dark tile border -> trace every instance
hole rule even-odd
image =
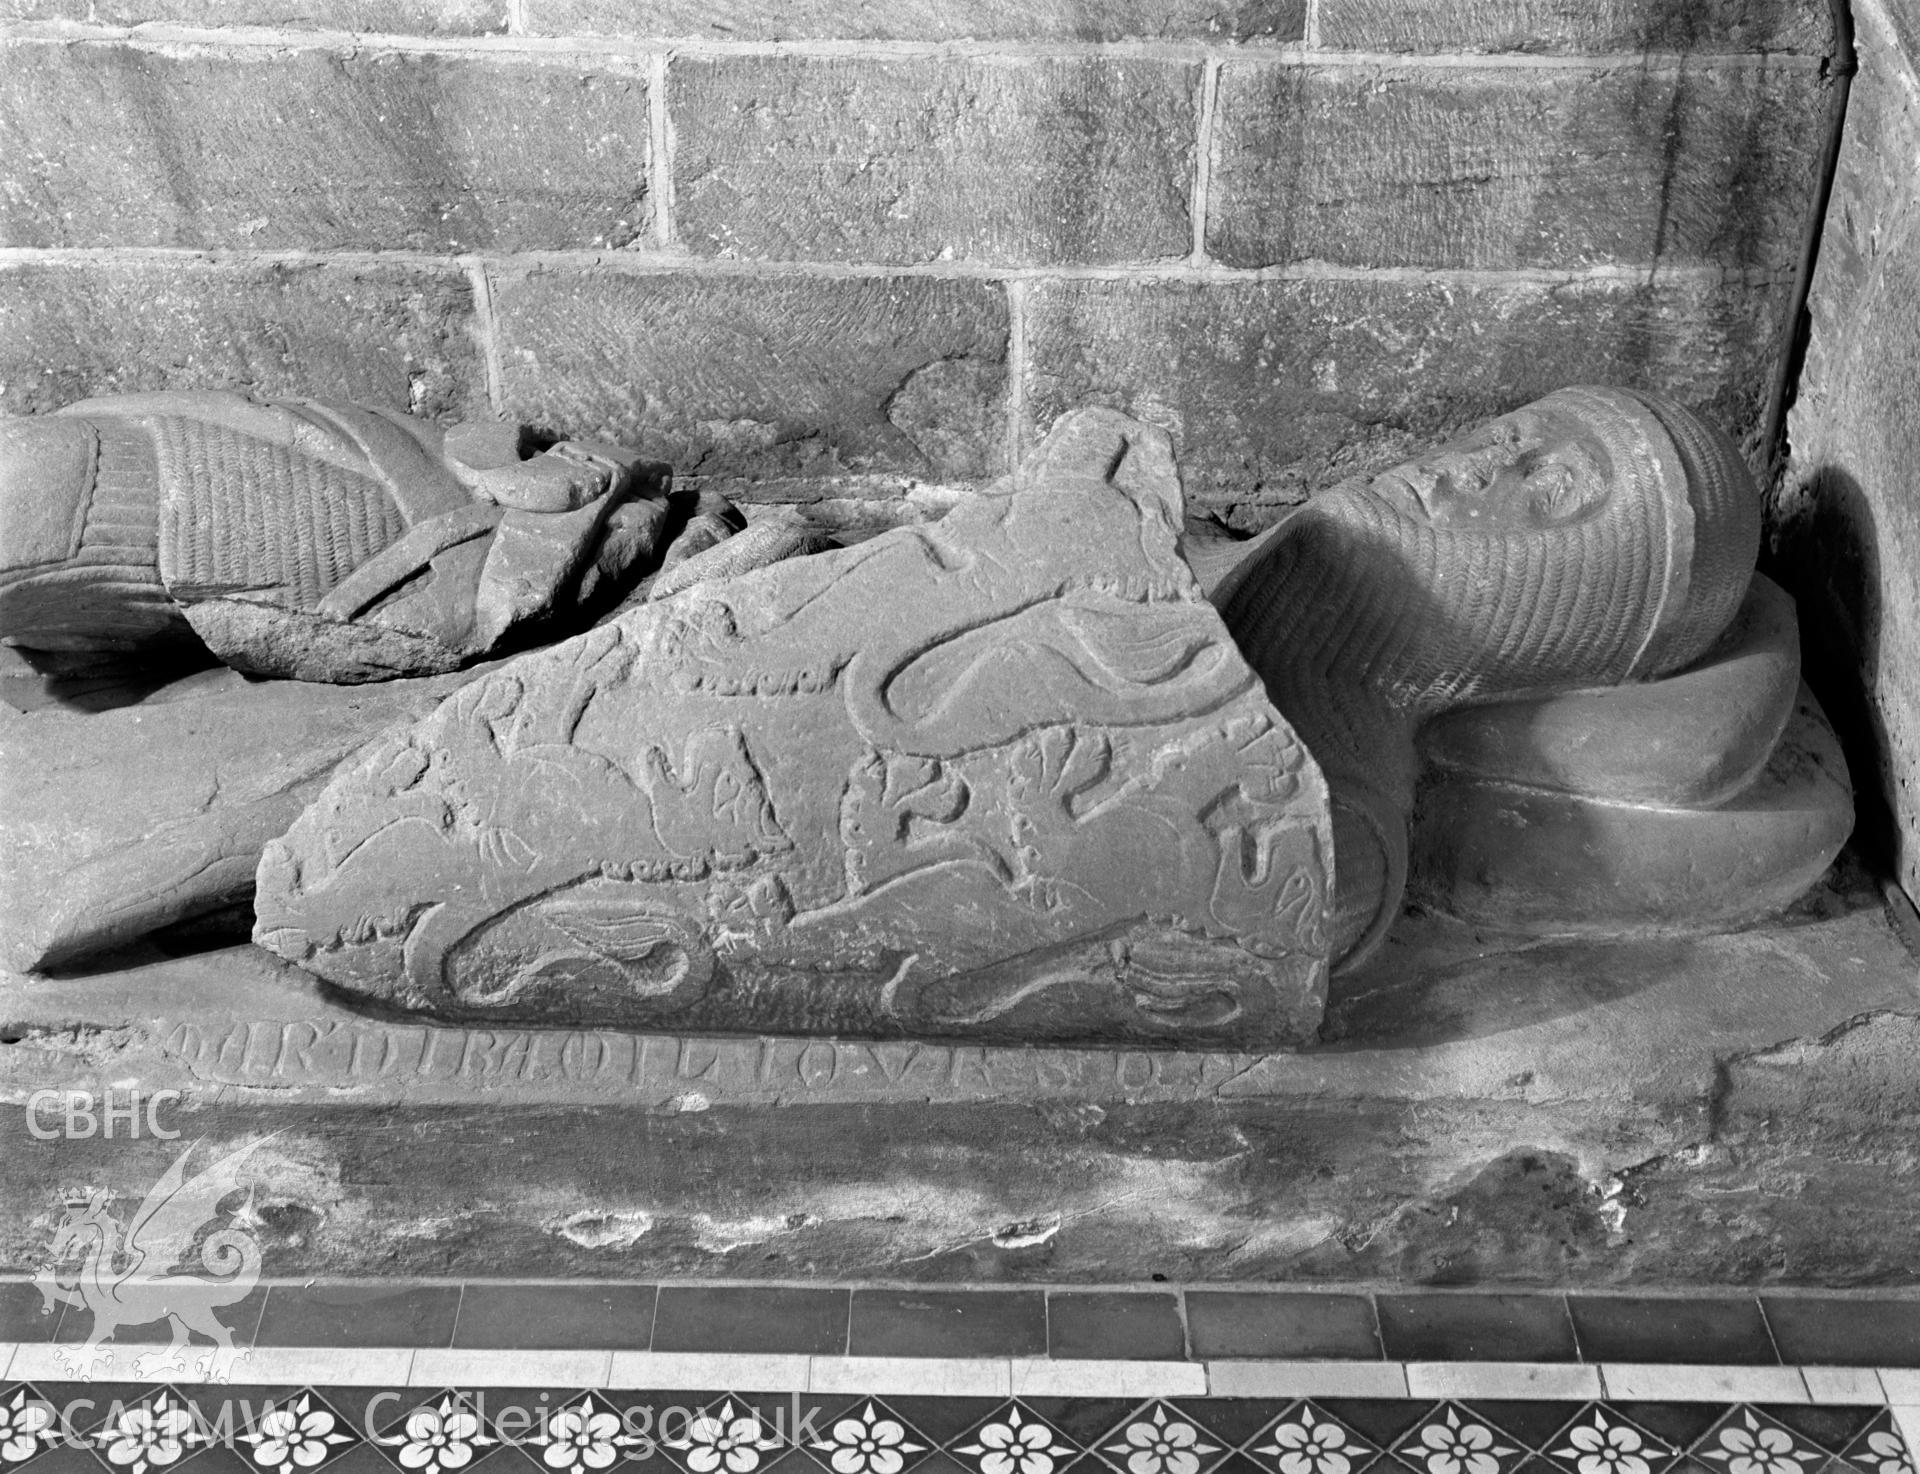
[[[553,1349],[1139,1360],[1507,1360],[1920,1368],[1920,1295],[1785,1293],[1658,1294],[1593,1291],[1170,1286],[1077,1287],[801,1285],[482,1281],[469,1283],[397,1281],[264,1284],[221,1314],[240,1344],[495,1349]],[[0,1343],[81,1340],[91,1321],[82,1307],[42,1316],[38,1288],[19,1276],[0,1280]]]
[[[854,1356],[1037,1357],[1048,1355],[1047,1295],[1043,1290],[862,1289],[854,1291],[847,1351]]]
[[[376,1282],[326,1285],[276,1285],[269,1288],[253,1344],[264,1346],[399,1346],[437,1349],[451,1345],[462,1293],[461,1285],[386,1284]]]
[[[1733,1365],[1773,1365],[1780,1361],[1760,1302],[1752,1296],[1733,1298],[1571,1295],[1566,1297],[1581,1354],[1587,1361],[1644,1362]]]
[[[1387,1359],[1398,1361],[1488,1360],[1494,1361],[1575,1362],[1581,1357],[1566,1299],[1563,1295],[1517,1292],[1436,1292],[1380,1294],[1375,1296],[1383,1348]]]
[[[1191,1290],[1186,1291],[1190,1354],[1197,1359],[1256,1358],[1279,1359],[1379,1359],[1383,1356],[1375,1308],[1370,1295],[1279,1291],[1258,1293]]]
[[[665,1285],[660,1289],[653,1321],[652,1351],[670,1352],[797,1353],[833,1356],[847,1351],[849,1289],[843,1288],[811,1288]]]
[[[1181,1297],[1173,1292],[1052,1290],[1047,1293],[1046,1314],[1047,1351],[1055,1359],[1104,1358],[1146,1360],[1181,1360],[1187,1355],[1187,1328],[1181,1316]]]

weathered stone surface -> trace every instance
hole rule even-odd
[[[471,281],[457,269],[335,264],[234,264],[119,262],[0,264],[0,410],[18,414],[44,412],[92,395],[172,389],[247,388],[264,395],[318,392],[438,417],[485,411],[485,376],[471,331],[474,308]]]
[[[1427,869],[1422,898],[1457,915],[1534,934],[1624,934],[1642,926],[1711,925],[1784,905],[1818,878],[1853,823],[1843,764],[1808,732],[1788,744],[1758,783],[1748,783],[1780,737],[1785,714],[1764,681],[1739,681],[1742,654],[1794,676],[1791,602],[1773,589],[1761,593],[1773,634],[1749,626],[1723,644],[1750,595],[1761,524],[1760,494],[1735,445],[1670,400],[1618,387],[1563,388],[1372,478],[1352,478],[1281,519],[1210,592],[1236,642],[1319,762],[1330,789],[1338,881],[1332,927],[1336,967],[1354,968],[1382,944],[1401,910],[1410,869]],[[1418,731],[1458,707],[1507,700],[1515,710],[1455,731],[1441,751],[1470,761],[1444,781],[1424,771]],[[1746,723],[1700,719],[1693,708],[1713,700],[1749,709]],[[1689,668],[1711,656],[1735,667],[1718,683]],[[1700,775],[1720,775],[1720,791],[1698,792]],[[1577,713],[1555,710],[1559,692]]]
[[[1852,87],[1836,180],[1810,297],[1811,338],[1789,426],[1792,453],[1781,505],[1780,575],[1808,612],[1809,678],[1842,735],[1860,791],[1862,840],[1889,873],[1898,873],[1909,895],[1920,895],[1920,505],[1914,471],[1920,460],[1920,182],[1912,165],[1920,149],[1920,8],[1908,2],[1889,6],[1868,2],[1858,7],[1861,69]]]
[[[1777,911],[1802,895],[1829,866],[1853,828],[1852,795],[1845,760],[1818,704],[1805,695],[1760,776],[1719,804],[1694,807],[1616,801],[1592,793],[1461,777],[1439,777],[1421,789],[1408,888],[1417,900],[1474,924],[1538,934],[1566,936],[1700,930],[1737,925]]]
[[[505,33],[509,23],[507,0],[0,0],[0,16],[9,19],[91,21],[101,25],[129,26],[153,23],[174,23],[208,27],[241,26],[342,30],[366,34],[438,35],[461,36]]]
[[[1315,68],[1229,61],[1222,71],[1207,248],[1227,265],[1259,266],[1314,259],[1357,265],[1492,268],[1597,264],[1715,265],[1790,274],[1802,249],[1820,168],[1826,84],[1812,68],[1716,67],[1611,70]]]
[[[1381,966],[1335,990],[1328,1015],[1337,1047],[1281,1054],[975,1046],[787,1038],[681,1038],[568,1028],[448,1027],[367,1017],[257,947],[145,958],[117,974],[0,980],[0,1123],[16,1146],[0,1155],[0,1264],[20,1272],[44,1262],[49,1225],[76,1184],[141,1196],[185,1141],[32,1140],[17,1113],[33,1090],[183,1090],[161,1119],[217,1147],[271,1135],[256,1227],[270,1275],[468,1275],[870,1279],[877,1271],[922,1282],[1310,1281],[1371,1279],[1595,1286],[1912,1284],[1920,1257],[1920,1176],[1909,1151],[1920,1117],[1911,1064],[1920,1036],[1911,962],[1857,875],[1777,922],[1738,935],[1653,941],[1507,944],[1435,917],[1411,923]],[[1008,1247],[1009,1225],[1058,1222],[1045,1241]]]
[[[918,279],[833,280],[708,275],[564,273],[501,274],[493,291],[500,327],[504,407],[510,414],[567,433],[647,446],[686,483],[719,482],[731,493],[754,485],[811,500],[841,478],[878,473],[951,480],[974,480],[1004,469],[1007,309],[1003,288],[993,283]],[[914,392],[931,375],[939,380],[938,393]]]
[[[350,683],[453,670],[533,631],[579,630],[617,601],[663,541],[669,509],[629,509],[629,502],[664,497],[666,470],[619,446],[563,441],[542,452],[497,422],[454,438],[431,422],[363,406],[307,399],[264,401],[233,393],[167,393],[88,399],[46,416],[0,421],[0,636],[35,650],[121,649],[177,634],[155,614],[169,599],[210,651],[247,674]]]
[[[873,59],[782,55],[677,59],[667,84],[674,123],[675,227],[679,239],[695,252],[762,259],[906,263],[953,260],[1016,264],[1089,264],[1186,256],[1192,247],[1189,211],[1197,120],[1199,65],[1141,59],[940,57]]]
[[[1434,285],[1389,281],[1280,281],[1227,285],[1072,282],[1037,284],[1029,290],[1026,401],[1032,422],[1040,431],[1076,403],[1110,404],[1173,432],[1190,501],[1250,527],[1347,475],[1384,469],[1468,425],[1569,383],[1620,381],[1666,393],[1740,439],[1756,431],[1772,369],[1782,289],[1678,279],[1647,286],[1611,281]]]
[[[126,943],[160,927],[250,900],[260,853],[315,797],[338,763],[389,726],[418,719],[459,686],[463,676],[395,682],[370,689],[249,681],[232,671],[213,669],[177,681],[136,704],[94,713],[48,706],[25,713],[0,703],[0,808],[5,814],[4,842],[0,842],[0,964],[19,970],[62,964]]]
[[[1800,700],[1800,650],[1794,601],[1769,580],[1757,574],[1733,622],[1712,651],[1687,670],[1663,679],[1524,700],[1471,705],[1430,721],[1418,735],[1423,764],[1449,775],[1568,793],[1605,794],[1620,802],[1708,808],[1737,796],[1765,769]]]
[[[576,60],[318,49],[163,50],[123,44],[16,41],[0,49],[0,140],[15,186],[0,197],[0,242],[13,246],[189,246],[461,250],[619,247],[633,241],[644,225],[648,98],[641,64],[597,56],[589,69]]]
[[[341,987],[444,1016],[996,1039],[1301,1043],[1317,1028],[1324,991],[1329,835],[1319,770],[1272,708],[1179,556],[1180,490],[1164,436],[1104,411],[1067,419],[1023,469],[1019,485],[962,505],[932,530],[901,529],[842,551],[781,564],[665,600],[474,684],[412,732],[377,746],[341,775],[260,864],[257,939]]]
[[[547,35],[599,34],[644,39],[790,40],[859,39],[917,41],[974,39],[1101,41],[1192,38],[1246,42],[1297,41],[1304,35],[1306,0],[1107,0],[1092,6],[1071,0],[983,0],[960,7],[942,0],[892,0],[879,6],[864,0],[716,0],[525,0],[526,25],[533,34]]]
[[[1823,0],[1520,0],[1323,0],[1319,16],[1320,40],[1326,46],[1366,51],[1502,51],[1595,53],[1674,52],[1693,53],[1792,52],[1826,57],[1833,47],[1831,10]]]

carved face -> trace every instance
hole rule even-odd
[[[1610,499],[1614,468],[1605,445],[1595,430],[1562,406],[1534,405],[1501,417],[1375,479],[1375,490],[1431,524],[1457,531],[1497,533],[1564,527],[1596,514]]]

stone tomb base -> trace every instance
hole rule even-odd
[[[1241,1055],[648,1036],[595,1031],[437,1028],[350,1011],[298,971],[249,946],[171,956],[152,944],[105,972],[0,980],[0,1271],[33,1270],[68,1202],[103,1187],[129,1212],[189,1140],[211,1154],[264,1135],[247,1168],[267,1274],[1032,1280],[1067,1282],[1346,1280],[1584,1284],[1896,1284],[1920,1279],[1920,982],[1871,887],[1826,883],[1785,918],[1731,936],[1609,944],[1508,944],[1411,918],[1369,973],[1336,989],[1322,1046],[1295,1054]],[[178,1140],[136,1136],[37,1139],[59,1127],[65,1091],[125,1105],[138,1090]]]

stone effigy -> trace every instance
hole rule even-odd
[[[1167,437],[1106,410],[1068,416],[1015,478],[940,522],[833,549],[801,514],[778,509],[750,524],[712,492],[667,507],[663,475],[622,450],[564,444],[539,455],[509,426],[434,428],[374,412],[223,396],[139,396],[0,427],[10,483],[0,502],[0,611],[14,640],[75,648],[160,649],[190,626],[235,666],[352,681],[453,664],[624,600],[612,621],[541,654],[485,671],[353,689],[202,678],[181,699],[98,716],[0,714],[5,760],[16,770],[3,961],[41,967],[255,895],[258,940],[349,992],[431,1015],[599,1026],[1223,1045],[1301,1043],[1317,1026],[1329,959],[1353,968],[1377,955],[1405,900],[1510,934],[1617,936],[1733,925],[1787,905],[1823,872],[1852,827],[1845,762],[1799,675],[1792,601],[1754,572],[1759,498],[1732,444],[1672,402],[1621,389],[1565,389],[1393,470],[1328,491],[1249,546],[1186,524]],[[330,516],[352,535],[323,575],[287,573],[331,544]],[[459,506],[429,506],[436,475],[461,487]],[[193,558],[234,578],[179,577]],[[365,485],[330,481],[344,456]],[[167,461],[168,436],[201,452]]]
[[[1266,533],[1212,589],[1236,638],[1325,770],[1333,797],[1336,862],[1335,956],[1354,967],[1380,947],[1407,894],[1473,922],[1542,935],[1605,934],[1727,924],[1787,904],[1824,871],[1852,828],[1851,790],[1830,728],[1800,686],[1791,601],[1753,572],[1760,525],[1759,494],[1727,438],[1670,401],[1617,388],[1575,388],[1559,391],[1389,472],[1336,486]]]
[[[474,423],[449,428],[376,408],[302,399],[265,402],[230,392],[170,392],[86,400],[45,416],[0,420],[0,639],[39,650],[150,650],[200,641],[235,670],[314,681],[357,682],[453,671],[506,645],[581,628],[660,547],[668,524],[664,470],[619,447],[566,440],[541,451],[518,425]]]
[[[173,924],[251,904],[260,852],[298,817],[342,761],[389,727],[424,716],[465,681],[460,673],[353,686],[250,679],[218,667],[170,680],[138,702],[99,711],[70,710],[54,702],[23,712],[0,700],[0,774],[4,774],[5,824],[0,844],[0,966],[20,971],[72,964]]]
[[[1063,419],[1011,485],[958,507],[939,523],[689,588],[487,676],[345,766],[259,867],[255,940],[342,988],[389,1005],[446,1016],[672,1028],[1049,1040],[1296,1044],[1312,1038],[1323,1010],[1331,852],[1325,793],[1316,764],[1272,706],[1179,552],[1182,499],[1166,435],[1104,410]]]

